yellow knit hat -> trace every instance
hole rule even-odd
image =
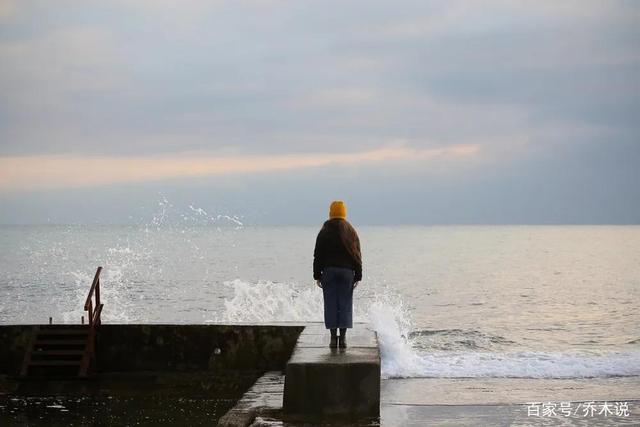
[[[339,200],[338,200],[331,202],[329,214],[330,219],[338,218],[345,219],[346,219],[347,210],[346,212],[346,206],[343,201]]]

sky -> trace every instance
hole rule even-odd
[[[333,198],[346,201],[351,222],[363,224],[640,224],[640,2],[634,1],[293,1],[139,1],[111,0],[107,2],[0,0],[0,224],[112,224],[145,222],[169,204],[178,214],[202,209],[210,214],[237,217],[247,224],[308,225],[324,220]]]

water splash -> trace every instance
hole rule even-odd
[[[84,314],[83,308],[87,294],[88,287],[87,282],[90,286],[93,277],[86,272],[80,271],[74,271],[69,274],[74,278],[73,283],[73,297],[69,300],[71,303],[62,314],[63,322],[66,323],[77,323]]]
[[[598,353],[578,352],[550,352],[519,349],[514,343],[500,337],[488,336],[477,331],[445,330],[412,332],[412,323],[409,311],[400,296],[387,289],[380,291],[369,291],[354,302],[354,321],[367,322],[377,333],[382,359],[381,371],[384,378],[438,377],[455,378],[486,377],[531,378],[585,378],[640,375],[640,351]],[[252,283],[239,280],[233,280],[225,283],[232,293],[232,297],[225,300],[225,309],[215,322],[247,322],[254,323],[322,321],[322,292],[317,288],[289,283],[278,283],[263,281]],[[425,335],[453,336],[457,340],[464,334],[471,336],[479,336],[487,342],[495,342],[497,351],[477,351],[476,346],[460,351],[448,351],[436,346],[430,347],[423,342],[418,346],[416,340]],[[513,347],[504,350],[504,345]]]
[[[64,303],[60,304],[62,320],[66,323],[77,323],[85,313],[83,307],[95,270],[87,269],[87,265],[95,264],[104,266],[101,278],[102,301],[108,301],[108,308],[102,315],[105,321],[129,323],[148,321],[153,315],[150,300],[161,304],[181,298],[183,290],[174,283],[166,283],[165,269],[173,268],[185,259],[204,259],[205,254],[196,242],[203,226],[220,232],[223,228],[239,231],[244,228],[239,216],[235,215],[212,214],[192,203],[185,209],[175,206],[163,193],[158,193],[157,208],[151,219],[134,226],[126,237],[102,249],[96,248],[92,258],[98,261],[83,260],[82,269],[74,269],[64,274],[63,285]],[[42,258],[46,260],[51,251],[69,250],[62,243],[44,251]],[[204,271],[201,282],[208,282],[208,272]],[[138,237],[132,241],[127,237],[130,233]],[[75,230],[70,236],[82,235]],[[69,240],[66,245],[78,243]],[[110,237],[105,235],[103,240],[108,241]],[[168,252],[167,248],[176,248]],[[55,258],[62,258],[56,254]]]
[[[137,283],[143,283],[141,276],[150,276],[150,269],[141,266],[148,266],[151,255],[149,248],[117,245],[106,249],[102,263],[104,268],[101,277],[101,295],[102,301],[108,301],[108,310],[103,311],[102,318],[106,321],[113,321],[127,323],[144,320],[146,311],[140,301],[144,296],[144,292],[138,292]],[[69,276],[73,278],[72,292],[73,296],[67,308],[62,314],[63,322],[68,323],[77,323],[84,314],[87,322],[84,304],[94,277],[95,271],[84,269],[69,272]]]
[[[232,297],[224,300],[225,310],[214,320],[219,323],[317,322],[323,320],[323,310],[322,291],[317,287],[307,285],[303,287],[292,283],[277,283],[265,281],[251,283],[240,280],[224,282],[232,293]],[[393,376],[404,371],[407,366],[418,366],[420,359],[408,340],[411,323],[409,315],[400,296],[385,288],[382,292],[368,291],[354,301],[354,322],[368,322],[377,333],[381,351],[383,376]]]
[[[292,284],[263,281],[254,284],[237,279],[223,283],[233,292],[233,297],[224,301],[225,309],[215,321],[221,323],[229,322],[256,323],[310,321],[323,321],[322,294],[319,288],[307,286],[300,288]]]
[[[376,295],[376,300],[370,307],[368,314],[369,323],[376,332],[380,348],[382,363],[382,375],[386,378],[405,375],[412,367],[420,365],[420,358],[408,338],[412,323],[401,299],[397,296],[394,302],[389,303],[389,299],[383,295]]]

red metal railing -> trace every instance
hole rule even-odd
[[[103,305],[100,301],[100,274],[102,270],[102,267],[98,267],[90,290],[85,303],[84,310],[88,312],[87,315],[89,326],[94,328],[100,325],[101,321],[100,317]],[[94,303],[94,298],[95,296],[95,306]]]
[[[86,377],[90,371],[90,366],[95,365],[96,339],[96,332],[97,328],[101,323],[101,313],[103,305],[100,301],[100,274],[103,267],[98,267],[90,290],[86,300],[84,309],[87,311],[87,316],[89,324],[89,332],[87,340],[87,345],[81,363],[79,373],[79,377]]]

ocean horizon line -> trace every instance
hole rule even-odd
[[[296,227],[301,228],[318,226],[318,222],[300,223],[244,223],[241,225],[230,223],[191,223],[187,221],[181,222],[166,222],[161,225],[154,224],[151,222],[144,222],[136,223],[132,222],[104,223],[73,222],[9,223],[0,223],[0,227],[25,227],[40,226],[63,227],[99,226],[108,227],[113,226],[124,227],[142,227],[157,228],[181,226],[208,228],[257,228],[262,227],[266,228],[273,227]],[[363,227],[496,227],[500,226],[505,227],[557,227],[561,226],[572,227],[617,227],[640,226],[640,222],[618,223],[591,223],[587,222],[581,223],[575,222],[571,223],[555,222],[534,222],[528,223],[524,222],[502,223],[481,222],[455,223],[413,223],[409,222],[401,223],[380,223],[360,222],[352,220],[353,223]]]

